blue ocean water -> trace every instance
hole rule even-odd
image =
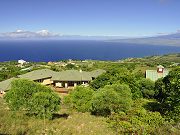
[[[146,56],[159,55],[171,53],[180,53],[180,47],[174,46],[152,45],[146,45],[130,44],[114,42],[94,41],[74,41],[68,40],[70,41],[0,41],[0,61],[5,61],[23,59],[27,61],[54,61],[68,59],[77,59],[82,60],[86,59],[101,60],[118,60],[123,58],[134,57],[142,57]]]

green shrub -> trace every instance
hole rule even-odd
[[[32,101],[32,105],[29,111],[29,112],[37,114],[37,116],[41,118],[45,117],[53,119],[52,118],[52,114],[55,112],[59,111],[60,108],[59,107],[60,102],[59,97],[57,94],[53,93],[42,92],[38,92],[34,94],[31,101]]]
[[[116,93],[117,91],[117,93],[119,97],[119,110],[121,111],[125,111],[131,108],[132,102],[132,95],[131,90],[128,85],[124,84],[120,84],[116,83],[117,84],[109,85],[105,86],[105,89],[113,89]]]
[[[144,78],[138,81],[139,86],[139,90],[140,89],[142,93],[144,98],[153,98],[155,94],[154,87],[155,87],[155,83],[149,79]]]
[[[157,92],[158,93],[156,97],[159,102],[160,102],[161,106],[161,113],[165,115],[169,120],[172,119],[176,121],[179,121],[180,119],[180,102],[179,98],[180,92],[180,67],[178,67],[169,72],[169,74],[165,77],[164,78],[157,81],[156,80],[155,88]]]
[[[29,80],[23,79],[17,79],[12,82],[12,84],[11,89],[6,93],[5,98],[5,99],[9,106],[11,110],[18,111],[23,111],[28,112],[28,113],[37,115],[41,117],[43,113],[43,117],[52,118],[53,113],[58,111],[59,110],[60,102],[60,97],[51,90],[51,88],[47,87]]]
[[[86,112],[90,111],[91,107],[91,100],[94,93],[94,91],[88,87],[85,87],[80,86],[76,87],[66,98],[65,96],[65,102],[66,106],[67,104],[71,105],[69,106],[76,109],[81,112]]]
[[[157,129],[161,127],[166,123],[164,119],[159,112],[152,112],[145,110],[142,106],[143,104],[140,105],[138,102],[138,105],[132,105],[135,107],[125,112],[127,113],[122,112],[114,113],[111,114],[108,120],[108,122],[112,128],[116,131],[117,134],[150,134],[154,133]],[[143,102],[141,99],[140,102]],[[135,102],[134,104],[136,104]]]
[[[127,85],[124,84],[122,85],[113,84],[115,85],[108,85],[96,92],[92,99],[92,111],[91,109],[92,114],[105,116],[109,115],[113,112],[124,111],[128,110],[130,107],[132,102],[132,98],[131,91]]]

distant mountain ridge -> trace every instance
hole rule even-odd
[[[100,40],[110,42],[118,42],[125,43],[140,44],[159,45],[167,45],[176,46],[180,46],[180,32],[173,33],[164,35],[160,35],[152,37],[131,38],[127,37],[119,36],[91,36],[73,35],[63,35],[50,32],[47,30],[42,30],[35,32],[20,30],[18,30],[14,32],[0,33],[0,40]]]
[[[35,40],[40,39],[41,41],[41,39],[45,40],[46,39],[63,40],[106,40],[119,39],[123,39],[126,37],[118,36],[93,36],[71,35],[66,35],[58,34],[50,32],[47,30],[42,30],[35,32],[20,30],[18,30],[14,32],[0,33],[0,40]]]
[[[180,46],[180,32],[178,32],[176,33],[170,34],[157,36],[151,37],[138,38],[126,39],[121,39],[109,40],[115,42],[127,43],[142,44],[158,45],[169,45],[176,46]]]

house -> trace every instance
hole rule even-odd
[[[104,70],[97,70],[90,72],[81,71],[80,69],[80,71],[76,70],[68,70],[64,71],[54,74],[51,80],[54,82],[54,86],[57,87],[66,87],[64,88],[72,87],[76,87],[76,86],[81,84],[84,85],[88,85],[90,82],[91,81],[101,74],[105,72]]]
[[[18,64],[22,64],[21,65],[28,63],[24,60],[20,59],[19,61],[18,59]]]
[[[16,78],[10,78],[12,79],[8,79],[4,81],[0,82],[0,95],[6,94],[4,93],[9,90],[11,87],[11,82]]]
[[[53,84],[53,81],[51,79],[53,75],[53,74],[57,73],[53,71],[48,69],[41,69],[39,70],[35,70],[31,72],[25,73],[27,74],[19,75],[18,78],[21,78],[30,80],[41,83],[41,84],[45,85],[49,85]]]
[[[89,72],[74,70],[68,70],[60,72],[56,72],[49,69],[41,69],[39,70],[35,70],[31,72],[25,73],[27,74],[19,75],[18,78],[19,78],[31,80],[35,82],[38,82],[44,85],[50,85],[56,88],[72,88],[77,86],[78,85],[85,85],[85,86],[89,84],[90,82],[91,81],[96,78],[100,75],[106,71],[102,70],[96,70]],[[0,82],[0,91],[3,92],[9,89],[10,89],[11,86],[10,85],[12,80],[16,79],[15,78],[11,78],[11,79],[6,80],[2,82]]]
[[[162,78],[168,75],[169,71],[166,69],[161,65],[159,65],[158,67],[157,65],[157,70],[146,70],[146,78],[151,79],[149,80],[155,81],[159,79],[160,78]]]

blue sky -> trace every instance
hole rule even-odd
[[[176,32],[180,27],[180,0],[0,0],[0,32],[7,32],[14,31],[20,29],[31,31],[37,31],[42,29],[46,29],[52,32],[71,35],[111,35],[130,36],[134,36],[155,35],[158,33],[167,33]]]

